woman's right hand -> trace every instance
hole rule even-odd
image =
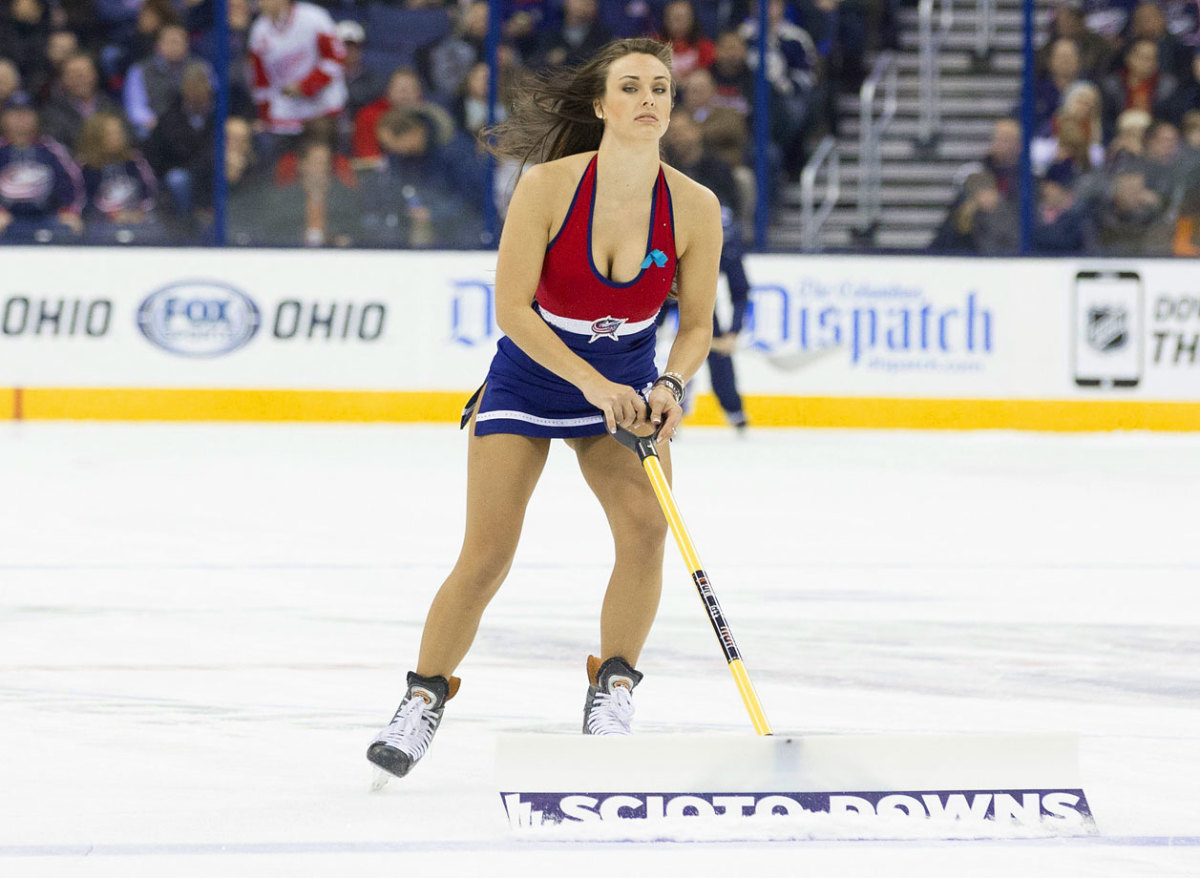
[[[633,387],[612,382],[598,375],[595,380],[580,388],[587,401],[600,410],[604,414],[607,431],[615,433],[618,426],[628,429],[646,421],[646,401]]]

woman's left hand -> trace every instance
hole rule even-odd
[[[657,428],[661,424],[658,434],[658,443],[669,441],[674,435],[683,417],[683,411],[670,389],[662,384],[652,387],[647,399],[650,409],[650,423]]]

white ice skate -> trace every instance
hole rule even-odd
[[[589,656],[587,666],[590,683],[584,709],[583,733],[589,735],[630,735],[634,708],[632,698],[632,691],[644,676],[631,667],[622,657],[612,657],[602,663],[596,656]]]
[[[372,784],[372,791],[380,790],[391,777],[404,777],[425,754],[441,722],[445,703],[456,694],[460,682],[458,677],[423,677],[410,671],[407,678],[408,690],[390,722],[377,736],[368,748],[367,757],[377,768]]]

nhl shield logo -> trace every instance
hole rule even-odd
[[[594,320],[591,325],[591,337],[589,340],[589,344],[594,342],[600,338],[609,338],[615,341],[618,341],[618,332],[623,324],[626,322],[626,318],[617,318],[610,316]]]
[[[1128,341],[1128,312],[1124,308],[1116,306],[1095,306],[1088,309],[1086,335],[1089,346],[1098,351],[1107,353],[1122,348]]]

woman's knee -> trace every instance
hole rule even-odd
[[[477,555],[461,558],[448,579],[462,599],[474,604],[486,605],[494,596],[506,578],[511,567],[512,559],[511,555]]]
[[[647,500],[634,504],[630,504],[624,507],[619,521],[614,524],[614,534],[619,542],[635,544],[643,551],[651,550],[664,544],[668,531],[668,525],[665,517],[655,498],[651,495]]]

